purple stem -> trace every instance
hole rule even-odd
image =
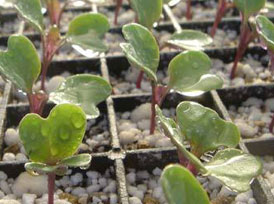
[[[141,83],[143,79],[144,72],[142,71],[140,71],[136,82],[136,88],[140,89],[141,87]]]
[[[55,173],[49,173],[48,176],[48,204],[54,204],[54,195],[55,179]]]
[[[226,0],[219,0],[217,13],[216,16],[213,27],[212,27],[211,32],[211,36],[213,39],[216,33],[216,29],[217,31],[218,26],[222,19],[224,15],[227,8],[227,4]]]
[[[151,82],[152,90],[152,94],[151,107],[151,111],[150,126],[150,134],[154,134],[155,128],[155,119],[156,113],[155,106],[157,103],[156,94],[156,90],[157,86],[156,86],[155,82]]]
[[[187,5],[186,18],[187,20],[191,20],[192,18],[192,13],[191,4],[191,0],[187,0]]]
[[[273,133],[274,123],[274,116],[273,114],[271,122],[269,126],[269,129],[270,133]]]
[[[252,32],[251,32],[247,22],[244,21],[242,24],[241,29],[240,40],[237,51],[233,66],[231,71],[230,78],[231,80],[234,79],[236,74],[238,63],[240,61],[248,46],[248,45],[252,38]]]
[[[116,0],[115,17],[114,15],[114,25],[117,25],[118,23],[118,18],[119,12],[123,2],[123,0]]]

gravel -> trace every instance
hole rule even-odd
[[[241,132],[242,137],[245,138],[251,138],[262,137],[267,138],[272,137],[274,136],[273,134],[269,132],[269,125],[271,121],[274,112],[274,108],[273,106],[274,102],[274,98],[270,98],[264,101],[260,99],[251,97],[252,98],[249,98],[245,101],[239,107],[231,106],[229,108],[229,113],[232,118],[237,126],[238,126]]]
[[[73,173],[70,169],[66,175],[56,180],[55,183],[56,188],[54,197],[55,199],[55,203],[66,204],[72,203],[87,204],[87,203],[94,204],[104,203],[113,204],[118,204],[118,198],[116,186],[116,181],[113,179],[114,171],[112,166],[102,174],[100,172],[88,170],[85,174]],[[36,176],[32,176],[26,172],[21,173],[16,179],[9,178],[4,172],[0,171],[0,194],[1,204],[15,204],[19,203],[28,204],[47,204],[47,177],[44,175]]]

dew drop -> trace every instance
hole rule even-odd
[[[83,127],[84,123],[85,125],[85,120],[81,114],[78,114],[74,113],[73,115],[72,113],[71,119],[73,126],[78,129],[82,127]]]
[[[64,127],[60,128],[59,132],[59,136],[62,140],[66,140],[69,139],[70,135],[70,129],[67,127]]]
[[[46,125],[48,124],[43,124],[41,128],[41,134],[45,137],[47,137],[49,134],[50,128]]]
[[[51,147],[50,151],[53,156],[56,156],[58,153],[58,149],[54,147]]]

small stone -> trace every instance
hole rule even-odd
[[[22,199],[22,204],[34,204],[35,200],[37,197],[35,194],[23,194]]]
[[[61,83],[65,81],[65,78],[61,76],[55,76],[51,78],[48,83],[46,87],[47,92],[50,93],[57,90],[57,89],[61,84]]]
[[[134,109],[132,113],[131,114],[131,120],[136,123],[136,122],[140,121],[144,119],[150,119],[151,115],[151,107],[150,103],[147,103],[143,104]]]
[[[135,197],[130,197],[129,199],[129,203],[132,204],[142,204],[142,202],[139,198]]]
[[[19,133],[14,129],[12,128],[8,128],[5,133],[5,135],[4,140],[6,145],[9,146],[20,143]]]
[[[77,185],[83,181],[83,175],[81,173],[77,173],[71,176],[71,178],[72,184],[76,186]]]
[[[21,203],[16,200],[10,200],[6,199],[8,200],[0,200],[0,204],[19,204]]]
[[[118,198],[116,194],[112,193],[109,195],[110,199],[110,204],[117,204],[118,200]]]
[[[256,133],[257,135],[258,129],[256,126],[255,128],[245,123],[241,122],[235,122],[238,127],[240,130],[242,137],[251,138],[255,137]]]
[[[5,153],[3,156],[3,161],[11,161],[15,160],[15,155],[12,153]]]
[[[127,181],[131,184],[135,183],[136,179],[136,174],[132,172],[130,174],[129,172],[126,176]]]

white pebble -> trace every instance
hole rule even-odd
[[[72,184],[76,186],[77,185],[83,181],[83,175],[81,173],[77,173],[71,176],[71,178]]]
[[[142,202],[139,198],[135,197],[130,197],[129,199],[129,203],[132,204],[142,204]]]
[[[22,199],[22,204],[34,204],[34,202],[37,197],[35,194],[23,194]]]
[[[3,161],[11,161],[15,160],[15,155],[12,153],[5,153],[3,156]]]
[[[20,143],[19,133],[14,129],[12,128],[8,128],[5,133],[5,135],[4,140],[6,145],[9,146]]]
[[[86,189],[81,187],[77,187],[73,189],[71,193],[72,195],[79,196],[85,194],[86,194]]]
[[[136,123],[136,122],[140,121],[144,119],[150,119],[151,113],[151,105],[150,103],[147,103],[143,104],[134,109],[132,113],[131,114],[131,120]]]
[[[46,87],[47,92],[50,93],[56,90],[61,84],[61,83],[65,81],[65,78],[61,76],[55,76],[51,78],[48,83]]]

